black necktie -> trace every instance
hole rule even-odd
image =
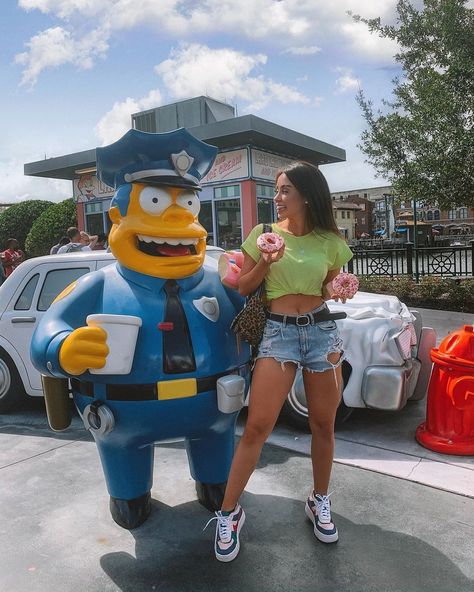
[[[163,330],[163,372],[172,374],[179,373],[191,372],[196,370],[196,366],[192,343],[189,328],[183,307],[178,294],[179,286],[175,280],[167,280],[164,286],[164,290],[166,294],[165,314],[164,323],[172,323],[172,330]]]

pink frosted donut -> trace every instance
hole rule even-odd
[[[260,251],[264,253],[272,253],[276,252],[281,249],[284,243],[283,238],[279,235],[273,232],[268,232],[266,233],[262,233],[257,239],[257,246]]]
[[[243,257],[237,256],[236,253],[231,251],[222,254],[218,261],[218,272],[222,283],[228,287],[236,289],[238,288],[238,283],[240,275]]]
[[[353,297],[358,290],[359,286],[359,282],[357,278],[354,274],[345,272],[340,272],[332,281],[332,285],[334,292],[334,296],[347,299]]]

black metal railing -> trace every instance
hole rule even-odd
[[[358,275],[369,275],[390,276],[407,275],[413,277],[417,282],[422,277],[428,275],[442,277],[474,277],[474,239],[468,246],[424,247],[419,247],[415,249],[413,243],[408,242],[404,244],[389,247],[385,245],[378,247],[372,245],[365,249],[357,248],[353,250],[354,256],[345,267],[345,270]]]

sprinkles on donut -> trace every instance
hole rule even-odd
[[[282,247],[284,243],[283,238],[279,235],[273,232],[267,232],[261,234],[257,239],[257,246],[260,251],[264,253],[273,253],[279,251]]]
[[[354,274],[346,272],[340,272],[332,281],[332,285],[335,297],[347,299],[353,297],[358,290],[359,286],[359,282],[357,278]]]

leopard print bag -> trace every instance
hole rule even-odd
[[[242,339],[248,342],[254,348],[258,346],[262,338],[264,329],[266,322],[266,308],[262,298],[262,285],[258,290],[249,296],[243,309],[236,315],[231,324],[231,329]]]
[[[263,299],[264,293],[263,282],[255,292],[248,296],[244,308],[236,315],[231,324],[231,329],[242,339],[246,341],[251,345],[253,349],[257,348],[263,336],[263,333],[267,318],[266,315],[266,307]],[[270,224],[263,224],[263,232],[271,232],[272,229]]]

